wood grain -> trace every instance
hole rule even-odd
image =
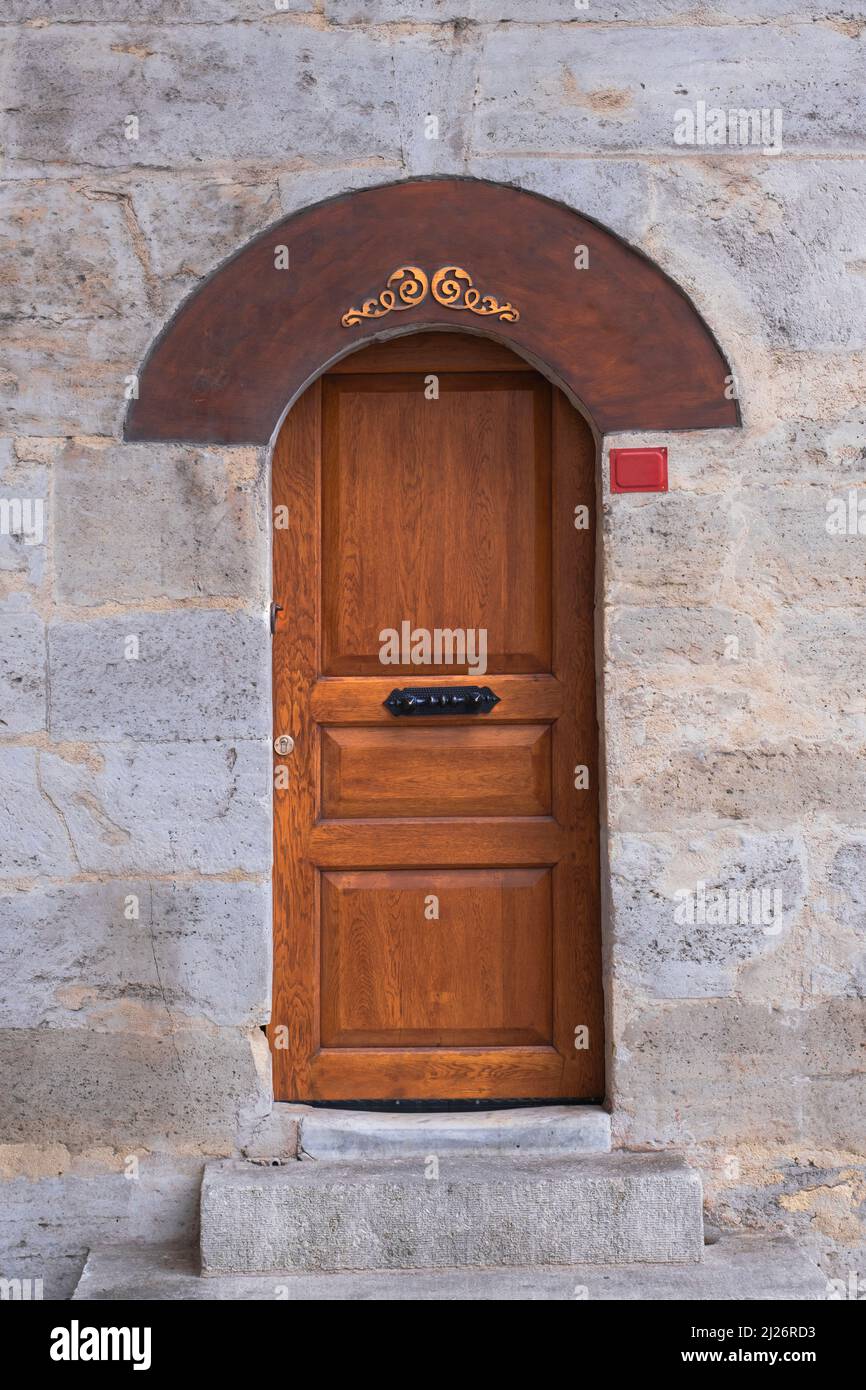
[[[501,1046],[549,1043],[552,1023],[551,974],[551,875],[547,869],[328,873],[323,876],[322,947],[322,1046]],[[436,899],[436,917],[425,916],[432,896]]]
[[[322,732],[322,817],[327,819],[353,817],[522,816],[548,815],[551,809],[550,760],[551,730],[543,725],[449,724],[426,722],[424,727],[413,727],[410,734],[396,723],[385,729],[325,727]]]
[[[311,695],[314,718],[324,725],[350,722],[354,725],[394,725],[394,716],[383,705],[392,690],[415,682],[391,675],[385,678],[369,676],[318,680]],[[517,675],[497,673],[495,693],[500,696],[500,703],[484,716],[485,724],[523,723],[531,720],[551,722],[562,712],[564,691],[559,681],[549,674]],[[466,676],[430,676],[425,669],[422,685],[442,688],[467,685]],[[441,717],[414,716],[418,726],[441,726]]]
[[[565,1096],[562,1055],[549,1045],[488,1048],[408,1048],[401,1051],[398,1066],[392,1049],[362,1048],[323,1048],[315,1060],[316,1089],[322,1098],[354,1096],[372,1100],[391,1099],[435,1099],[522,1098],[556,1099]]]
[[[527,364],[507,347],[481,336],[443,329],[429,332],[415,332],[403,338],[400,344],[400,370],[423,373],[464,372],[526,372]],[[394,370],[394,357],[391,343],[365,345],[328,369],[328,375],[389,372]]]
[[[280,621],[273,641],[273,735],[289,733],[296,741],[292,754],[285,761],[274,754],[274,767],[286,767],[289,786],[274,790],[274,994],[270,1034],[275,1098],[312,1094],[315,1084],[309,1068],[319,1044],[319,990],[311,985],[319,976],[320,881],[318,871],[308,852],[308,836],[319,806],[320,735],[311,710],[311,695],[319,669],[319,613],[321,386],[316,382],[292,411],[290,427],[282,432],[274,454],[272,505],[287,507],[288,527],[274,531],[273,564],[274,592],[282,597],[284,610],[291,595],[290,621]]]
[[[382,675],[383,633],[407,630],[486,632],[485,666],[503,672],[534,672],[550,670],[550,386],[535,373],[448,373],[439,377],[439,399],[427,398],[424,372],[326,376],[323,386],[323,673]],[[424,676],[459,671],[481,681],[468,661],[425,664]],[[388,666],[396,678],[419,674],[410,660]],[[391,359],[403,348],[399,341],[392,346]]]
[[[329,820],[316,822],[308,832],[308,848],[313,861],[322,868],[411,867],[428,865],[432,867],[502,865],[532,865],[553,864],[560,858],[565,842],[564,832],[553,817],[475,817],[469,825],[464,817],[408,818],[390,819]]]
[[[553,453],[554,585],[557,618],[554,637],[554,674],[571,695],[554,727],[553,810],[566,846],[554,869],[554,915],[557,926],[554,942],[555,1011],[553,1041],[565,1061],[563,1079],[567,1094],[580,1094],[582,1087],[599,1096],[604,1092],[603,1006],[600,916],[598,746],[595,670],[595,624],[594,620],[596,511],[595,450],[582,420],[559,392],[553,398]],[[575,507],[587,506],[591,525],[583,531],[574,527]],[[589,1048],[576,1050],[575,1029],[587,1028]],[[577,789],[576,769],[588,769],[588,787]]]

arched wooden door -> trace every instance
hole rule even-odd
[[[590,429],[561,393],[505,347],[460,333],[426,332],[373,345],[344,360],[307,390],[287,416],[273,453],[274,599],[281,607],[274,639],[274,734],[295,741],[289,754],[275,753],[275,982],[271,1035],[277,1100],[598,1098],[604,1093],[599,905],[598,786],[594,653],[595,450]],[[499,699],[489,707],[475,694],[443,709],[426,696],[399,697],[397,714],[384,703],[393,690],[486,688]]]

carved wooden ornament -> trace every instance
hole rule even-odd
[[[458,266],[443,266],[430,277],[419,266],[404,266],[396,269],[388,276],[385,287],[376,298],[365,300],[360,309],[352,308],[342,315],[341,322],[344,327],[353,327],[365,319],[381,318],[393,310],[407,310],[422,302],[429,292],[438,303],[448,308],[468,311],[484,317],[491,316],[507,322],[519,321],[519,311],[509,303],[501,304],[493,295],[481,293],[474,285],[470,273]]]

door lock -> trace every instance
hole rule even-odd
[[[274,740],[273,746],[276,753],[281,756],[285,756],[292,753],[295,745],[294,739],[290,736],[285,734],[277,737]]]

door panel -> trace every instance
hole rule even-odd
[[[324,874],[322,914],[322,1041],[324,1046],[497,1046],[546,1042],[550,1035],[552,1011],[550,870],[506,870]]]
[[[587,427],[558,391],[496,344],[439,332],[377,344],[344,362],[309,389],[288,415],[274,455],[273,502],[287,508],[288,526],[274,531],[274,598],[284,608],[274,639],[275,734],[290,733],[296,743],[275,786],[275,989],[271,1034],[277,1099],[596,1098],[603,1093],[594,642],[594,530],[574,527],[578,504],[595,513],[594,446]],[[394,687],[489,685],[500,698],[490,713],[396,717],[382,704]]]
[[[487,668],[503,672],[544,671],[550,669],[550,385],[536,373],[441,374],[438,400],[427,399],[423,375],[404,373],[325,377],[323,387],[323,673],[330,675],[382,675],[380,633],[387,628],[399,632],[404,622],[429,632],[487,631]],[[424,675],[468,673],[467,661],[424,663]],[[395,674],[418,674],[418,667],[404,660],[389,667]]]
[[[551,736],[549,726],[535,724],[506,727],[455,726],[414,728],[409,739],[404,728],[323,728],[322,812],[326,817],[524,815],[551,814],[550,755]]]

